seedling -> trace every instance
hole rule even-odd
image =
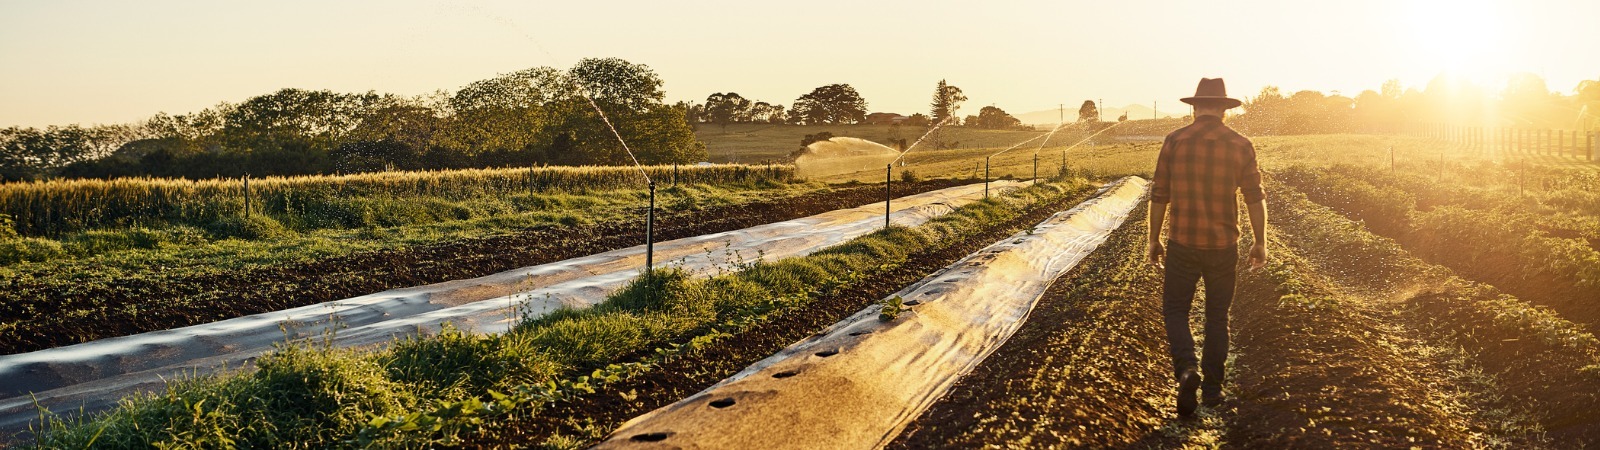
[[[880,322],[890,322],[900,314],[908,309],[904,305],[904,300],[899,296],[896,296],[880,301],[881,309],[878,318]]]

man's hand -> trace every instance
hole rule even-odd
[[[1254,271],[1262,269],[1265,265],[1268,258],[1267,250],[1262,243],[1256,242],[1250,247],[1248,257],[1248,264],[1249,270]]]
[[[1157,240],[1150,240],[1147,250],[1147,261],[1149,265],[1158,269],[1164,269],[1164,264],[1165,250],[1163,245]]]

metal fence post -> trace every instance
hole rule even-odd
[[[245,174],[243,178],[243,188],[244,210],[244,217],[248,218],[250,216],[251,206],[251,199],[249,183],[249,175]]]

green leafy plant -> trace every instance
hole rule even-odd
[[[908,309],[904,304],[904,299],[897,295],[892,297],[881,300],[878,303],[881,307],[878,317],[880,322],[888,322],[893,320],[899,315]]]

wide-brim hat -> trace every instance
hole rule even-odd
[[[1199,83],[1194,96],[1180,99],[1184,103],[1197,106],[1206,105],[1219,105],[1226,109],[1234,108],[1242,105],[1242,101],[1227,96],[1224,80],[1220,78],[1202,78]]]

